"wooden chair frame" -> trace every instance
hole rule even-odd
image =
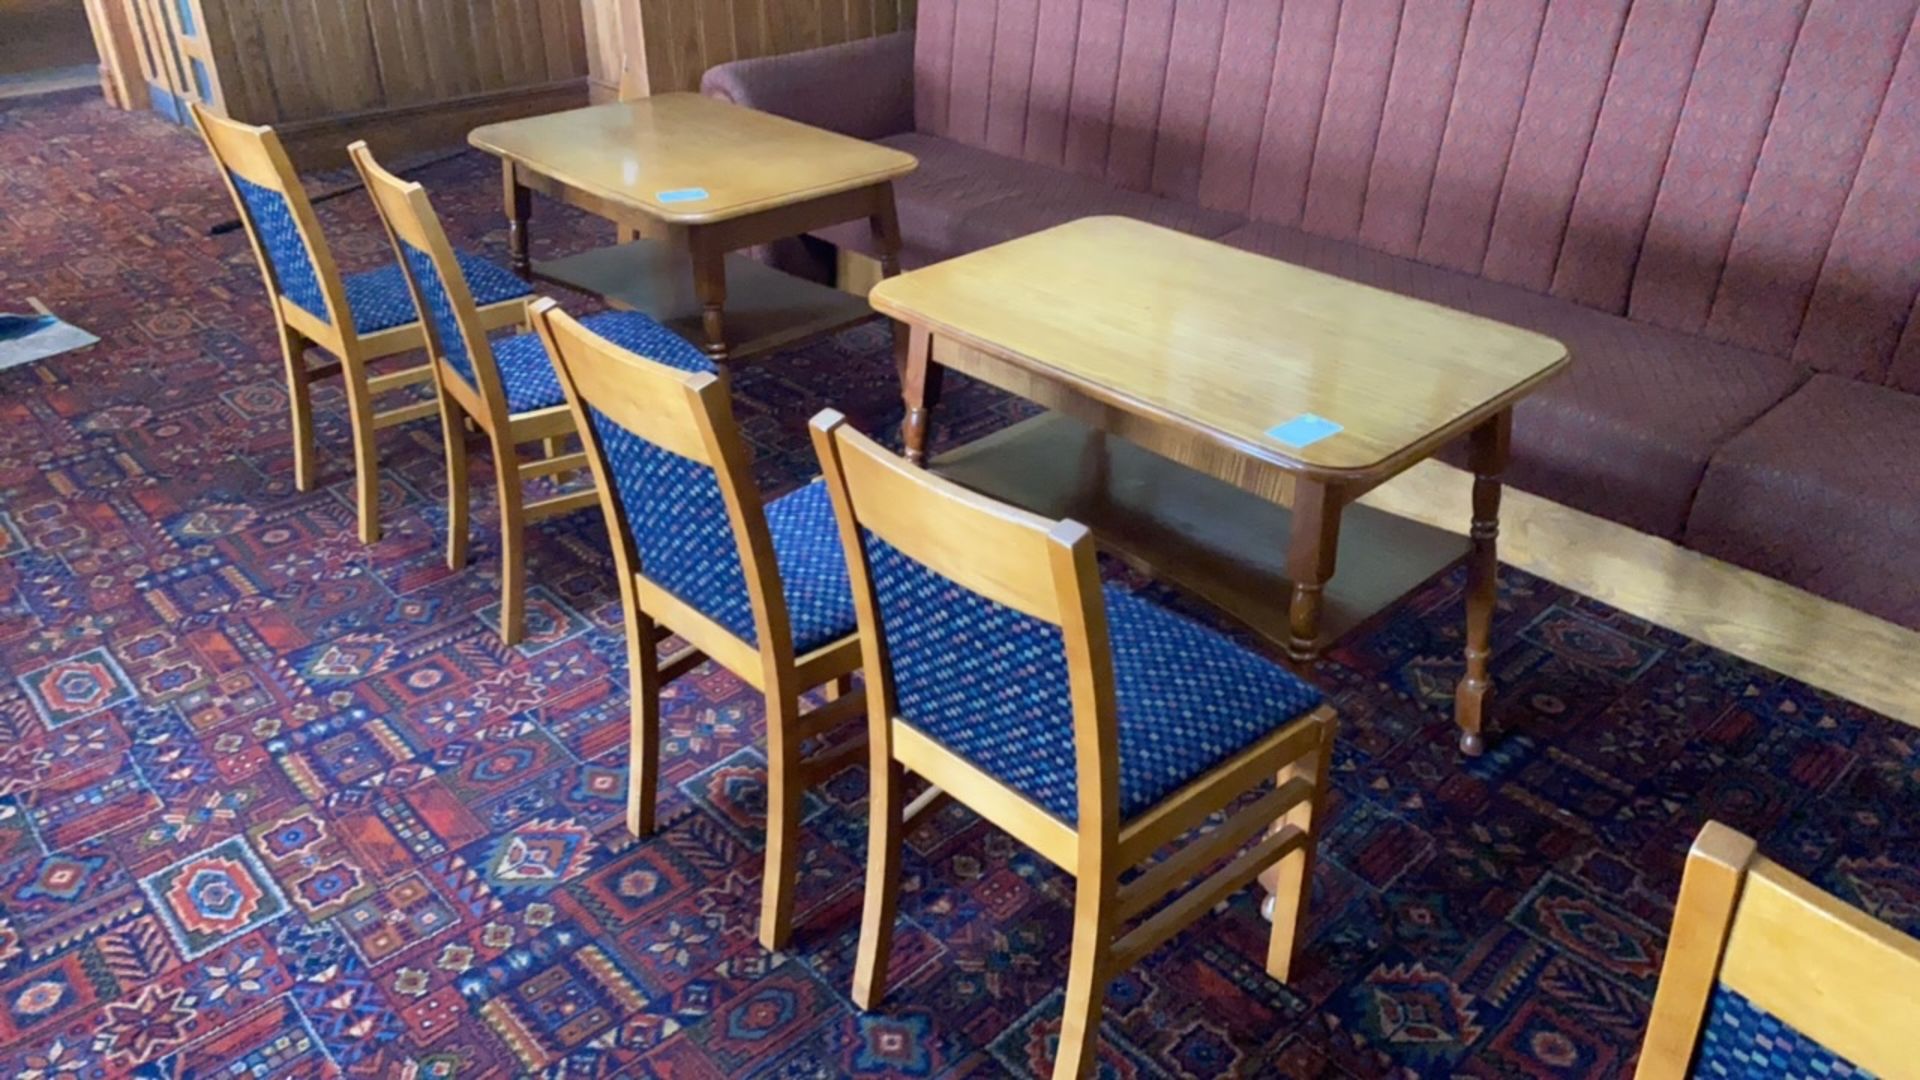
[[[312,491],[316,477],[315,435],[310,392],[314,382],[337,374],[343,378],[353,436],[359,538],[369,544],[380,538],[377,432],[436,413],[435,402],[414,402],[380,410],[375,399],[433,379],[430,362],[373,375],[370,365],[385,358],[425,348],[426,340],[419,320],[364,336],[358,333],[345,296],[344,283],[299,177],[273,128],[240,123],[214,114],[197,101],[188,103],[196,124],[218,166],[268,288],[284,362],[293,434],[295,480],[298,491]],[[232,177],[236,174],[285,197],[298,233],[321,289],[327,316],[324,321],[281,294],[272,264]],[[524,323],[525,300],[515,299],[478,308],[481,325],[491,329]],[[306,350],[317,345],[336,359],[316,365],[307,363]]]
[[[769,950],[783,947],[790,938],[804,792],[858,758],[864,736],[808,757],[802,755],[802,743],[860,716],[864,698],[850,683],[862,655],[855,634],[797,656],[772,541],[752,475],[750,454],[734,420],[724,380],[715,374],[685,372],[656,363],[604,340],[545,298],[532,306],[532,319],[554,360],[592,471],[612,544],[621,591],[632,687],[627,827],[637,837],[653,832],[659,775],[660,693],[666,684],[710,658],[764,695],[767,715],[768,819],[760,940]],[[632,530],[662,525],[628,520],[587,410],[590,406],[642,439],[714,469],[738,549],[759,645],[753,646],[647,577]],[[653,645],[669,632],[690,645],[663,661]],[[801,695],[824,684],[829,702],[811,710],[802,709]]]
[[[561,453],[565,438],[575,433],[573,414],[565,404],[516,414],[510,412],[487,332],[495,327],[481,316],[438,217],[422,185],[400,179],[379,166],[363,139],[348,146],[350,155],[376,205],[419,311],[428,310],[404,253],[403,243],[428,254],[443,279],[478,386],[469,383],[447,360],[430,318],[423,321],[444,435],[448,476],[448,566],[460,570],[467,561],[469,490],[465,428],[469,421],[491,442],[500,509],[502,544],[502,598],[499,634],[508,645],[518,644],[525,636],[525,531],[529,524],[594,505],[597,497],[591,487],[571,490],[533,502],[525,501],[525,482],[549,474],[563,479],[587,465],[584,453]],[[539,460],[521,461],[518,446],[542,441],[546,455]],[[529,299],[514,302],[521,312],[515,323],[529,323]]]
[[[812,435],[832,493],[849,565],[865,658],[871,760],[870,843],[863,917],[853,994],[861,1008],[872,1009],[884,995],[905,831],[945,791],[1076,877],[1073,944],[1055,1078],[1085,1076],[1092,1066],[1106,982],[1271,866],[1278,878],[1266,969],[1285,982],[1302,938],[1336,721],[1325,705],[1267,736],[1127,822],[1120,822],[1116,700],[1105,607],[1091,533],[1077,522],[1052,522],[972,492],[907,463],[847,426],[843,416],[829,409],[812,420]],[[901,719],[860,528],[866,528],[910,557],[990,599],[1062,629],[1070,680],[1078,790],[1078,826],[1068,824]],[[1278,778],[1272,790],[1123,884],[1119,878],[1268,778]],[[935,786],[911,805],[903,805],[904,769],[919,774]],[[1229,861],[1177,896],[1178,889],[1227,856]]]
[[[1690,1074],[1716,985],[1724,984],[1815,1042],[1884,1080],[1920,1079],[1920,942],[1830,895],[1758,854],[1756,841],[1724,825],[1708,821],[1689,853],[1637,1073],[1640,1080],[1680,1080]]]

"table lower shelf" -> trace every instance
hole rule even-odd
[[[1092,529],[1103,548],[1154,576],[1191,592],[1283,647],[1288,642],[1291,584],[1284,572],[1290,510],[1053,412],[1015,425],[935,458],[933,469],[949,479],[1047,517],[1077,519]],[[1468,538],[1355,503],[1343,512],[1335,573],[1324,590],[1320,643],[1322,648],[1461,559],[1469,549]]]
[[[738,361],[806,342],[876,316],[864,298],[790,275],[737,253],[726,257],[727,291],[724,314],[729,360]],[[695,297],[691,264],[684,254],[656,241],[639,240],[534,264],[534,277],[602,297],[614,307],[646,313],[697,345],[705,342],[701,302]]]

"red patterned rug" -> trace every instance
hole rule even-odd
[[[0,309],[35,295],[105,340],[96,348],[0,375],[0,1077],[1046,1076],[1069,947],[1070,883],[1035,855],[958,809],[913,835],[896,942],[896,989],[881,1011],[863,1015],[847,999],[860,898],[865,773],[851,768],[812,798],[794,949],[771,955],[755,944],[763,790],[755,696],[710,670],[677,683],[667,707],[663,828],[638,845],[621,828],[626,708],[617,594],[597,512],[544,524],[532,540],[533,633],[524,647],[504,649],[491,628],[497,581],[489,499],[480,496],[470,568],[443,567],[439,431],[432,420],[385,434],[387,539],[369,548],[354,539],[344,404],[336,388],[320,395],[324,490],[292,491],[284,395],[258,273],[241,234],[207,235],[232,209],[192,134],[73,93],[0,106]],[[1459,653],[1459,576],[1437,580],[1327,659],[1315,674],[1343,714],[1336,803],[1300,977],[1285,987],[1262,974],[1263,925],[1250,890],[1113,982],[1101,1034],[1105,1076],[1624,1076],[1636,1054],[1688,841],[1709,816],[1757,835],[1770,855],[1909,931],[1920,926],[1920,754],[1912,730],[1509,569],[1497,624],[1498,737],[1483,761],[1456,761],[1448,718]],[[865,326],[747,373],[736,384],[741,415],[770,489],[815,471],[803,424],[830,403],[873,432],[899,419],[885,330]],[[457,242],[502,255],[496,169],[471,153],[420,170]],[[350,269],[387,256],[364,197],[327,201],[321,215]],[[961,442],[1026,411],[982,387],[952,390],[941,439]],[[542,203],[534,232],[544,254],[607,242],[609,228]]]

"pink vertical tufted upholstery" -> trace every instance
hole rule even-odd
[[[1533,65],[1554,77],[1530,80],[1509,159],[1481,273],[1494,280],[1540,292],[1549,292],[1574,200],[1586,163],[1626,19],[1628,0],[1590,0],[1586,3],[1549,5]]]
[[[1089,0],[922,0],[916,58],[916,107],[919,131],[1149,194],[1373,248],[1852,377],[1920,387],[1920,333],[1910,330],[1920,278],[1920,206],[1911,181],[1920,165],[1920,0]]]
[[[1889,367],[1904,325],[1909,335],[1920,333],[1920,323],[1913,319],[1915,297],[1920,294],[1920,28],[1908,34],[1818,276],[1793,357],[1818,369],[1877,381]],[[1916,355],[1904,385],[1895,371],[1892,382],[1920,392],[1920,355]]]

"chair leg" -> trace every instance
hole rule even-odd
[[[660,700],[661,686],[653,623],[643,616],[628,623],[630,666],[633,670],[631,694],[627,823],[630,833],[637,837],[650,836],[655,827],[660,745]]]
[[[365,367],[358,361],[342,359],[343,379],[348,400],[354,449],[356,497],[360,541],[366,544],[376,543],[381,537],[379,510],[379,466],[373,404],[367,387]]]
[[[492,441],[499,495],[501,532],[501,567],[502,597],[499,632],[504,643],[510,646],[519,644],[525,633],[525,526],[523,508],[523,495],[514,445],[497,436]]]
[[[1059,1042],[1052,1080],[1077,1080],[1090,1074],[1097,1055],[1099,1027],[1107,983],[1115,889],[1113,881],[1103,873],[1083,873],[1076,881],[1073,940]]]
[[[304,492],[313,490],[316,477],[315,433],[312,412],[309,375],[306,368],[305,355],[307,343],[297,331],[283,323],[277,327],[285,364],[293,443],[296,490]]]
[[[895,928],[903,840],[901,789],[904,774],[897,761],[892,760],[889,748],[882,744],[875,747],[875,761],[871,764],[868,852],[864,902],[853,989],[854,1002],[864,1010],[873,1010],[885,996],[892,935]]]
[[[768,768],[766,849],[759,940],[769,951],[784,948],[790,936],[799,851],[799,826],[805,789],[798,743],[785,737],[798,713],[798,700],[773,692],[768,694]]]
[[[1292,825],[1306,834],[1306,842],[1274,865],[1270,938],[1266,966],[1269,976],[1286,983],[1304,935],[1312,887],[1313,871],[1320,830],[1325,820],[1325,792],[1330,780],[1330,761],[1334,732],[1332,720],[1322,722],[1321,741],[1311,758],[1294,761],[1281,770],[1276,781],[1282,785],[1298,777],[1308,776],[1314,785],[1310,799],[1293,807],[1273,825],[1274,831]]]
[[[440,392],[439,407],[443,430],[447,471],[448,529],[447,558],[449,569],[458,570],[466,565],[469,534],[469,506],[468,451],[465,438],[467,428],[462,424],[472,422],[448,393]]]

